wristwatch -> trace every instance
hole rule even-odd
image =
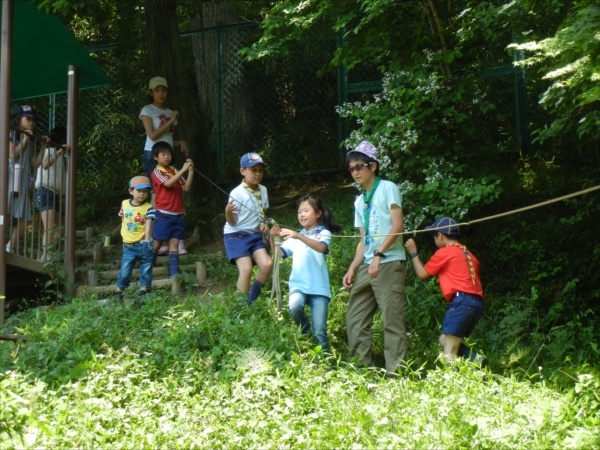
[[[387,256],[383,253],[382,253],[377,249],[373,251],[373,257],[379,257],[383,259],[387,258],[385,257]]]

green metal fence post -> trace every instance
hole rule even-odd
[[[338,106],[342,105],[348,101],[348,72],[346,64],[337,67]],[[348,119],[338,116],[338,141],[340,148],[340,163],[344,165],[344,150],[342,144],[349,134],[349,126]],[[345,26],[338,34],[336,38],[336,43],[337,49],[342,48],[344,41],[344,36],[346,31]]]
[[[223,129],[224,123],[223,110],[224,112],[223,103],[224,99],[223,92],[223,69],[222,65],[223,51],[222,44],[223,46],[222,31],[220,28],[217,32],[216,58],[217,81],[217,144],[218,166],[219,174],[223,174],[225,158],[224,153],[224,131]]]
[[[515,87],[516,117],[517,139],[517,147],[519,151],[523,151],[527,146],[529,140],[528,129],[527,106],[525,83],[525,75],[523,67],[514,66],[514,73]],[[514,61],[519,61],[524,59],[524,52],[521,50],[514,53],[513,58]]]

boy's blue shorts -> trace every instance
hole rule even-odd
[[[483,313],[483,302],[480,296],[466,293],[458,292],[453,297],[451,302],[446,304],[447,312],[442,325],[442,333],[461,338],[469,337]]]
[[[231,264],[235,264],[235,259],[248,256],[249,258],[256,251],[260,249],[265,249],[262,237],[262,233],[258,232],[253,233],[242,231],[239,232],[226,234],[224,236],[224,243],[227,255]]]
[[[173,215],[164,213],[159,211],[155,211],[155,219],[153,223],[152,235],[155,240],[167,241],[173,238],[181,240],[184,239],[185,226],[184,221],[183,214]]]

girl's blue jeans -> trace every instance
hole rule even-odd
[[[327,323],[329,298],[324,296],[305,294],[299,291],[293,291],[289,296],[289,301],[288,310],[295,323],[301,327],[302,333],[309,335],[311,334],[311,326],[305,311],[305,306],[309,306],[311,310],[312,326],[312,333],[318,345],[320,345],[323,351],[328,351]]]
[[[120,289],[125,289],[129,286],[134,266],[136,261],[140,260],[140,287],[150,290],[152,286],[152,278],[153,260],[154,254],[153,250],[154,244],[152,240],[145,240],[132,244],[123,243],[123,253],[121,267],[116,284]]]

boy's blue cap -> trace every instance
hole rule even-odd
[[[437,219],[432,225],[424,227],[426,230],[431,229],[435,229],[437,228],[436,232],[440,232],[449,236],[453,236],[457,237],[460,236],[460,231],[456,221],[454,219],[447,217],[443,217]]]
[[[242,168],[246,168],[251,167],[257,164],[262,164],[266,167],[268,166],[267,165],[259,154],[251,152],[252,153],[247,153],[242,156],[240,163],[240,167]]]
[[[129,183],[129,188],[134,188],[140,190],[140,189],[151,188],[151,183],[150,181],[147,177],[143,176],[136,176],[131,179]]]

